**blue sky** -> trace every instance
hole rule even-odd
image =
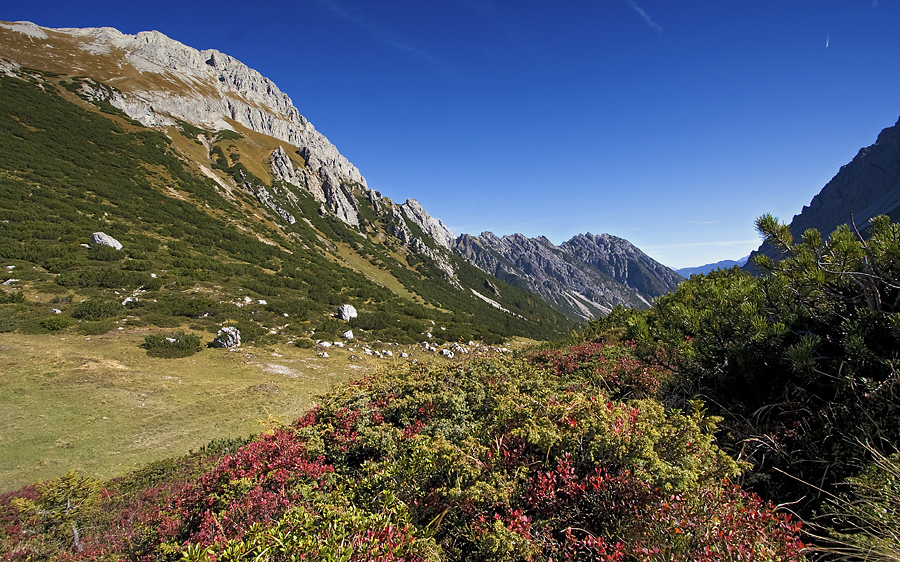
[[[544,235],[558,244],[581,232],[608,233],[628,239],[657,260],[676,268],[744,256],[759,244],[752,221],[767,211],[788,221],[860,150],[900,116],[900,0],[740,1],[603,0],[548,3],[525,0],[300,0],[292,2],[200,2],[163,0],[133,8],[119,2],[72,3],[53,0],[4,7],[0,20],[28,20],[47,27],[115,27],[128,33],[154,29],[197,49],[216,48],[255,68],[290,95],[298,109],[358,167],[371,187],[398,202],[414,198],[457,233]]]

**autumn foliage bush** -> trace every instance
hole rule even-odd
[[[36,559],[38,537],[52,556],[75,559],[110,555],[137,560],[688,560],[801,560],[798,523],[730,482],[745,468],[718,449],[713,436],[718,420],[698,410],[689,413],[668,409],[650,396],[662,374],[639,366],[628,347],[591,344],[558,352],[541,352],[530,359],[490,358],[437,366],[409,365],[334,389],[318,406],[288,426],[277,427],[219,460],[200,475],[175,483],[164,478],[147,488],[91,490],[90,511],[80,518],[75,512],[60,526],[41,519],[41,509],[15,511],[21,500],[5,499],[4,559]],[[31,506],[42,504],[40,490],[29,489]]]

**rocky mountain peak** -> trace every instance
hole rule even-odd
[[[231,56],[212,49],[201,51],[185,45],[157,31],[148,31],[130,35],[111,28],[59,29],[44,28],[29,22],[0,23],[5,30],[29,35],[32,39],[52,45],[69,44],[71,61],[54,61],[49,49],[41,50],[36,44],[24,52],[6,48],[0,55],[9,61],[29,66],[46,51],[44,66],[48,68],[68,62],[85,73],[120,89],[107,101],[146,126],[173,125],[177,119],[211,130],[231,129],[230,119],[254,131],[271,136],[307,152],[307,167],[316,174],[323,167],[330,176],[365,186],[365,180],[357,169],[320,133],[299,113],[289,97],[270,80]],[[135,74],[134,79],[122,82],[122,74]]]
[[[900,119],[896,124],[881,131],[874,144],[861,149],[849,163],[841,167],[837,173],[799,214],[794,216],[790,224],[790,230],[795,240],[799,239],[807,229],[816,228],[825,238],[839,225],[850,223],[851,218],[861,231],[870,219],[881,214],[895,214],[900,207]],[[751,257],[760,252],[772,258],[778,258],[777,252],[764,243]],[[752,263],[745,266],[752,271],[756,271]]]
[[[528,288],[574,319],[590,319],[609,312],[614,305],[637,306],[648,306],[651,299],[673,289],[683,279],[674,272],[651,259],[625,240],[609,235],[579,235],[558,247],[545,237],[529,238],[520,233],[498,237],[492,233],[486,232],[477,237],[462,236],[457,239],[455,248],[458,253],[485,271],[514,285]]]
[[[430,236],[439,244],[444,247],[449,249],[457,237],[444,224],[441,220],[430,216],[415,199],[408,199],[400,207],[404,215],[413,222],[426,234]]]

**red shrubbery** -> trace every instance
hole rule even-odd
[[[99,537],[134,559],[245,560],[257,559],[426,560],[760,560],[800,560],[799,525],[728,482],[741,468],[713,444],[714,419],[665,410],[655,399],[620,402],[611,396],[646,396],[656,391],[662,375],[631,358],[627,348],[589,344],[568,350],[542,353],[535,360],[539,368],[519,360],[493,359],[440,367],[408,367],[337,389],[299,420],[221,457],[214,467],[186,484],[167,488],[164,497],[131,493],[132,503],[124,506],[122,494],[101,493],[96,500],[130,515],[126,526],[120,518],[100,529],[79,522],[84,545]],[[6,558],[12,559],[37,537],[23,531],[25,509],[14,513],[6,501],[7,539]],[[75,558],[86,556],[65,542],[69,527],[58,529],[56,546]]]

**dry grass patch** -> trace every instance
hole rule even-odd
[[[144,340],[137,331],[102,336],[0,334],[0,493],[38,480],[56,477],[73,468],[105,478],[118,476],[144,463],[198,449],[215,438],[245,436],[263,431],[259,422],[272,416],[289,422],[312,406],[315,397],[337,383],[361,376],[377,368],[376,362],[350,362],[346,353],[322,360],[315,351],[286,346],[276,348],[208,349],[182,359],[155,359],[137,346]]]

